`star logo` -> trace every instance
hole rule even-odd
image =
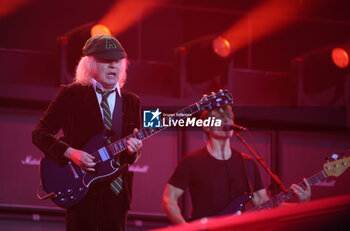
[[[161,111],[160,113],[159,108],[156,108],[158,109],[154,112],[151,112],[151,113],[153,116],[151,120],[152,122],[155,118],[159,119],[159,115],[161,115]]]
[[[161,120],[160,116],[162,113],[159,109],[158,107],[156,110],[144,110],[143,113],[143,127],[161,127]]]

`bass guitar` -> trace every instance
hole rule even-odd
[[[306,180],[312,186],[324,180],[328,177],[332,176],[337,177],[341,175],[350,165],[350,157],[344,158],[333,160],[335,161],[328,162],[323,165],[323,170],[319,172]],[[250,212],[265,209],[273,208],[290,199],[294,195],[293,191],[290,187],[286,192],[282,192],[276,195],[267,201],[258,206],[257,206],[244,212]],[[235,199],[231,203],[218,213],[215,214],[215,216],[219,216],[233,214],[240,215],[243,211],[244,204],[252,198],[252,195],[246,194]],[[305,189],[304,183],[300,182],[298,185],[304,189]]]
[[[146,127],[141,129],[137,132],[105,146],[107,137],[104,133],[98,135],[88,142],[86,146],[82,150],[94,156],[95,168],[95,172],[85,171],[71,161],[68,161],[64,166],[59,165],[48,156],[41,159],[40,166],[40,171],[41,181],[44,191],[48,194],[42,199],[50,198],[57,205],[61,207],[68,207],[76,204],[83,199],[91,185],[97,182],[110,180],[114,179],[120,175],[126,165],[117,166],[115,159],[127,148],[127,140],[131,138],[135,138],[143,140],[168,127],[163,126],[159,127]],[[210,110],[228,105],[233,104],[232,95],[226,90],[224,91],[220,90],[220,92],[204,97],[199,101],[175,113],[176,116],[171,117],[167,117],[165,121],[180,119],[187,117],[203,110]]]

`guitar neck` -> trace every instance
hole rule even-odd
[[[127,146],[127,140],[131,138],[135,138],[141,140],[143,140],[167,128],[168,127],[162,126],[158,127],[148,127],[140,129],[139,131],[121,139],[106,146],[103,148],[106,148],[109,153],[114,153],[114,155],[116,155],[120,153],[125,150],[126,150]],[[195,103],[185,108],[180,110],[175,113],[175,116],[165,118],[165,121],[168,122],[170,118],[173,119],[180,119],[185,118],[196,113],[200,110],[200,106],[199,108],[198,103]]]
[[[290,199],[293,195],[293,191],[290,187],[287,191],[288,192],[283,192],[278,194],[262,204],[253,208],[247,211],[254,211],[276,207],[282,203]],[[324,171],[320,171],[320,172],[307,179],[307,181],[310,185],[311,186],[315,185],[317,183],[322,181],[328,177]],[[304,189],[306,188],[303,182],[300,182],[298,185]]]

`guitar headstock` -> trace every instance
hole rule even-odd
[[[328,176],[333,176],[337,177],[341,175],[350,165],[350,157],[344,157],[340,159],[338,159],[337,154],[332,154],[334,155],[332,155],[335,160],[324,164],[324,171],[327,175]],[[334,158],[335,156],[336,155],[336,158]]]
[[[217,93],[213,93],[212,95],[204,96],[203,97],[198,103],[200,110],[211,110],[224,106],[233,104],[233,99],[231,93],[227,90],[221,90]]]

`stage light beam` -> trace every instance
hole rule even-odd
[[[0,18],[11,14],[12,13],[13,13],[20,9],[26,5],[27,5],[37,0],[0,0]]]
[[[222,41],[226,40],[228,44],[224,50],[220,56],[225,55],[224,57],[226,57],[243,47],[249,44],[257,41],[271,34],[295,21],[295,17],[303,11],[308,9],[303,9],[299,2],[294,0],[266,0],[263,1],[244,17],[220,35],[223,38],[218,38],[216,42],[213,44],[213,48]],[[230,48],[230,52],[226,52],[228,48]]]
[[[168,0],[146,0],[148,1],[140,0],[122,0],[114,2],[115,3],[102,19],[98,22],[108,27],[113,35],[116,36],[123,32],[134,24],[141,19],[147,16],[156,9],[159,5]]]

